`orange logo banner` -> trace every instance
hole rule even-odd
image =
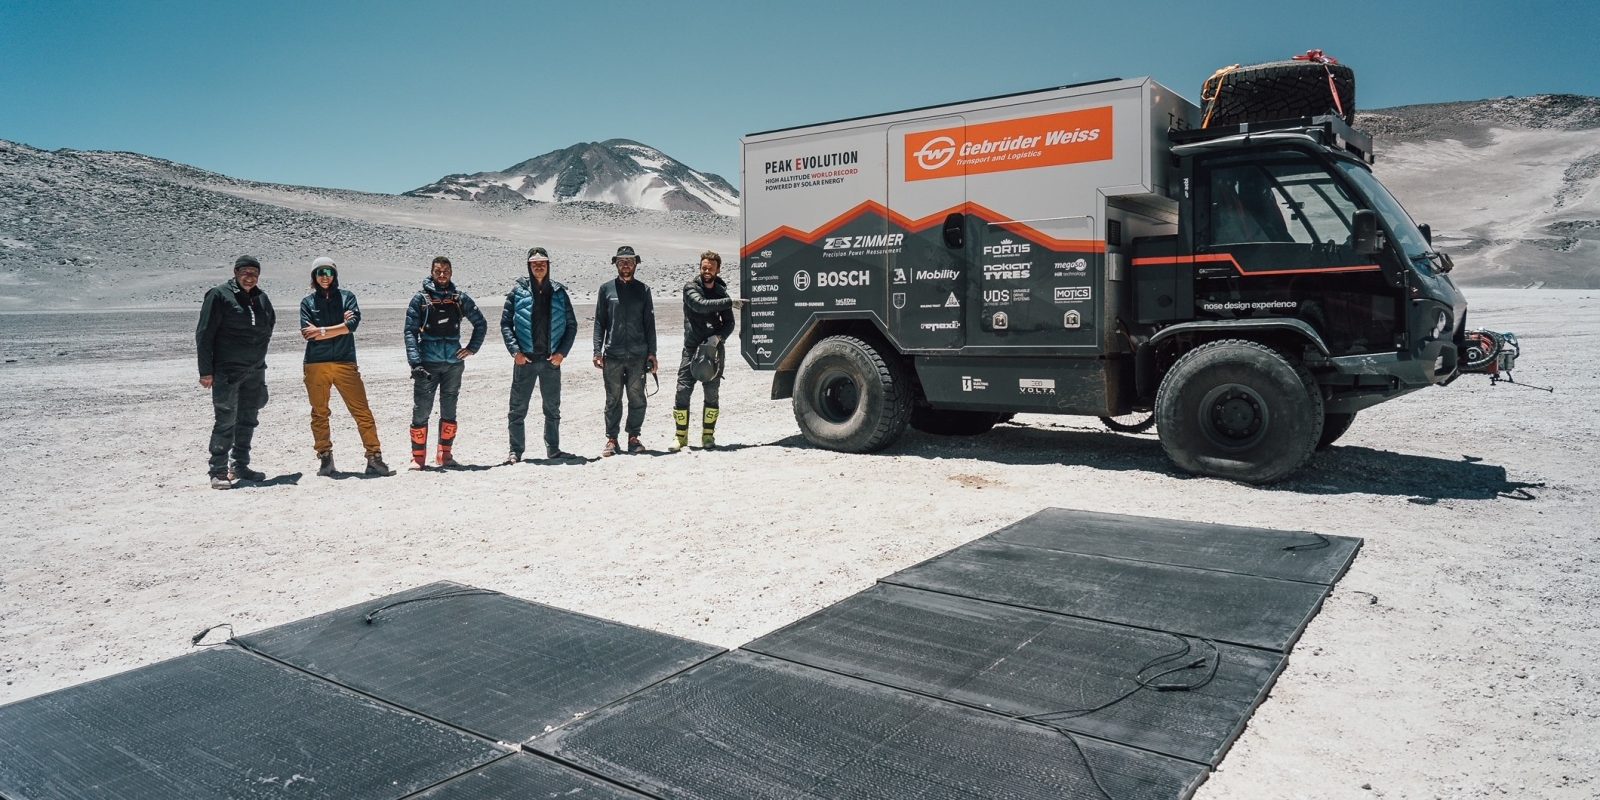
[[[1113,113],[1110,106],[907,134],[905,138],[905,180],[910,181],[1106,160],[1112,158]]]

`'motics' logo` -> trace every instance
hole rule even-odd
[[[924,170],[936,170],[944,166],[954,157],[956,150],[956,142],[949,136],[938,136],[927,141],[914,154],[918,164]]]

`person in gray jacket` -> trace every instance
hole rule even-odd
[[[607,440],[602,453],[603,458],[615,455],[619,449],[617,442],[622,418],[622,396],[626,393],[628,404],[626,427],[629,453],[644,453],[646,449],[639,439],[647,405],[644,383],[645,374],[657,374],[656,335],[653,302],[649,287],[635,278],[636,267],[642,260],[630,246],[621,246],[612,260],[619,277],[602,285],[598,293],[593,338],[594,366],[603,370],[606,395],[605,418]]]
[[[503,340],[514,361],[508,417],[509,452],[505,464],[520,463],[525,445],[525,421],[535,383],[539,386],[544,420],[544,440],[547,459],[569,459],[577,457],[559,448],[561,366],[575,341],[578,325],[568,293],[564,286],[550,278],[551,261],[545,247],[534,247],[527,252],[527,275],[518,279],[506,297],[500,322]]]
[[[451,454],[457,432],[456,409],[464,368],[464,360],[479,351],[486,334],[486,320],[471,297],[456,288],[452,281],[453,267],[448,257],[438,256],[431,263],[430,276],[408,306],[404,335],[408,359],[414,384],[414,402],[411,428],[412,460],[409,469],[422,470],[426,463],[428,425],[436,391],[439,399],[440,417],[436,465],[440,467],[459,467]],[[460,335],[463,318],[470,321],[473,327],[470,343],[463,347]]]
[[[250,468],[252,440],[260,409],[266,405],[269,397],[265,377],[267,350],[275,323],[275,312],[266,294],[258,287],[261,265],[254,256],[242,255],[234,261],[233,278],[206,293],[195,332],[200,386],[211,391],[214,410],[214,425],[209,444],[209,481],[213,489],[230,489],[236,480],[261,481],[267,476]]]

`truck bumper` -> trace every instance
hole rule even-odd
[[[1328,369],[1318,370],[1318,380],[1326,392],[1325,408],[1327,413],[1352,413],[1429,386],[1447,384],[1458,376],[1458,355],[1456,346],[1448,341],[1425,342],[1416,354],[1386,353],[1331,357],[1326,360]]]

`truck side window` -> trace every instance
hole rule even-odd
[[[1210,245],[1248,243],[1288,243],[1346,245],[1356,205],[1342,187],[1318,164],[1296,159],[1289,160],[1221,162],[1213,165],[1209,172]]]

